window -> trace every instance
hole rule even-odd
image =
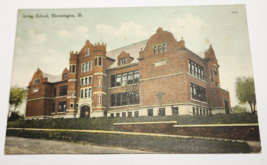
[[[117,93],[119,94],[116,94],[116,106],[121,106],[121,93]]]
[[[163,44],[163,52],[167,52],[167,44]]]
[[[206,103],[206,89],[195,84],[191,83],[190,84],[191,95],[192,99],[195,99],[201,101],[205,101]]]
[[[135,112],[135,117],[139,117],[139,111],[135,111],[134,114]]]
[[[71,106],[69,107],[74,108],[74,104],[73,103],[69,105]]]
[[[99,66],[102,66],[102,59],[103,58],[99,57]]]
[[[111,97],[111,106],[115,106],[116,105],[115,102],[115,98],[116,100],[115,94],[112,94]]]
[[[89,70],[88,69],[88,63],[85,63],[85,71]]]
[[[85,55],[88,56],[89,56],[90,49],[88,49],[90,48],[86,49],[86,51]]]
[[[116,117],[120,117],[120,113],[116,113]]]
[[[85,97],[86,99],[87,95],[88,92],[86,88],[84,94],[85,92]]]
[[[67,79],[68,75],[67,73],[65,74],[63,74],[63,79]]]
[[[205,117],[205,109],[203,109],[203,114]]]
[[[92,81],[92,77],[89,77],[89,82],[91,85]]]
[[[214,66],[214,75],[218,76],[218,73],[217,66]]]
[[[97,66],[97,58],[95,58],[95,66]]]
[[[213,74],[212,70],[210,70],[211,76],[211,82],[213,82]]]
[[[85,78],[85,84],[87,84],[87,78]]]
[[[188,58],[188,63],[189,73],[194,76],[202,80],[204,80],[204,68],[198,64],[189,59]]]
[[[60,92],[60,96],[66,96],[67,94],[67,86],[61,86],[60,89],[59,94]]]
[[[196,115],[195,108],[196,107],[191,108],[193,109],[193,115]]]
[[[127,73],[123,73],[122,76],[122,86],[125,86],[127,83]]]
[[[83,89],[81,89],[81,98],[83,98]]]
[[[56,109],[55,104],[56,103],[53,103],[52,108],[52,113],[55,113],[55,107]]]
[[[165,116],[165,108],[159,108],[159,114],[157,115],[161,116]]]
[[[40,79],[35,79],[34,82],[34,84],[39,84],[40,83]]]
[[[69,73],[71,73],[71,64],[69,67]]]
[[[134,74],[134,83],[138,83],[139,81],[139,71],[135,71]]]
[[[67,102],[65,101],[61,102],[59,102],[58,112],[65,112],[66,110],[66,108]]]
[[[98,78],[98,86],[101,86],[101,78]]]
[[[85,72],[85,64],[82,64],[82,72]]]
[[[200,107],[200,115],[202,115],[202,109]]]
[[[101,96],[99,94],[98,99],[98,104],[101,104]]]
[[[178,107],[172,107],[172,115],[174,116],[179,115]]]
[[[215,82],[215,84],[218,88],[219,87],[219,83],[217,82]]]
[[[148,116],[153,116],[153,109],[147,109]]]
[[[133,72],[129,72],[128,75],[128,79],[127,84],[132,84],[133,82]]]
[[[121,86],[121,75],[119,74],[120,75],[116,75],[116,86]]]
[[[111,113],[111,117],[113,118],[114,117],[114,113]]]
[[[124,93],[122,93],[122,105],[127,105],[127,97],[128,99],[127,94],[126,92]]]
[[[122,117],[126,117],[126,112],[122,112]]]
[[[199,115],[199,110],[200,109],[196,108],[196,112],[198,113],[195,114]]]
[[[91,99],[92,95],[92,88],[89,88],[89,96]]]
[[[87,63],[89,64],[89,70],[92,70],[92,62]]]
[[[162,45],[159,45],[158,48],[158,53],[162,53]]]
[[[139,97],[140,97],[139,95],[139,91],[135,91],[131,92],[126,92],[122,93],[112,94],[110,99],[111,101],[111,106],[123,106],[128,105],[139,104],[139,99],[140,101]]]
[[[128,112],[128,117],[132,117],[132,112]]]
[[[117,76],[113,75],[111,77],[111,87],[115,87],[116,85],[116,77]]]
[[[139,81],[139,72],[137,69],[137,71],[125,73],[114,75],[111,76],[111,87],[122,86],[128,85],[131,84],[138,83]]]
[[[75,65],[73,65],[73,73],[75,73]]]
[[[81,85],[84,85],[84,79],[82,77],[81,81]]]
[[[56,88],[54,88],[54,97],[56,97]]]
[[[124,59],[120,59],[120,65],[126,64],[127,62],[127,58],[122,58]]]
[[[206,109],[206,115],[209,115],[209,111],[210,110]]]
[[[158,53],[157,48],[159,47],[155,46],[154,47],[154,54],[157,54]]]

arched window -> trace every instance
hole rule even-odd
[[[87,84],[87,78],[85,78],[85,84]]]
[[[89,77],[89,83],[92,83],[92,77]]]

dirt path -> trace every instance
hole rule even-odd
[[[91,144],[81,144],[65,142],[56,141],[39,139],[20,138],[18,137],[6,137],[5,150],[5,154],[137,154],[152,153],[150,152],[135,150],[130,150],[122,148],[103,147],[90,145]]]

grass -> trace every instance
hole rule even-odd
[[[131,149],[136,149],[141,150],[158,152],[165,153],[247,153],[251,152],[251,151],[247,143],[243,142],[238,142],[218,140],[212,140],[192,138],[186,139],[182,138],[170,137],[159,137],[155,136],[135,135],[108,134],[94,133],[72,132],[36,131],[14,130],[7,130],[7,136],[16,136],[28,138],[46,139],[73,142],[84,142],[96,145],[104,146],[117,147],[121,147]]]
[[[124,118],[99,118],[65,119],[56,119],[34,120],[20,120],[8,122],[7,128],[39,128],[62,129],[76,129],[97,130],[109,130],[122,131],[124,130],[119,130],[113,126],[113,123],[137,122],[161,121],[177,121],[177,124],[181,125],[194,124],[221,124],[244,123],[258,123],[258,119],[257,115],[251,114],[233,114],[229,115],[225,115],[203,116],[156,116],[152,117]]]

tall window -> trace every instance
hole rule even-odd
[[[116,113],[116,117],[120,117],[120,113]]]
[[[81,85],[84,85],[84,79],[82,77],[81,81]]]
[[[101,96],[99,94],[98,99],[98,104],[101,104]]]
[[[214,75],[218,76],[218,70],[217,66],[214,66]]]
[[[206,89],[202,87],[192,83],[190,83],[190,87],[192,99],[194,99],[202,101],[206,101]]]
[[[55,113],[55,107],[56,109],[55,104],[56,103],[53,103],[52,108],[52,113]]]
[[[92,88],[89,88],[89,96],[91,99],[92,95]]]
[[[122,117],[126,117],[126,112],[122,112]]]
[[[163,44],[163,52],[167,52],[167,44]]]
[[[71,64],[69,67],[69,73],[71,73]]]
[[[139,111],[135,111],[134,114],[135,112],[135,117],[139,117]]]
[[[116,85],[116,75],[112,75],[111,78],[111,87],[115,87]]]
[[[195,108],[196,107],[191,108],[193,109],[193,115],[196,115]]]
[[[56,88],[54,88],[54,97],[56,97]]]
[[[87,63],[89,64],[89,70],[92,70],[92,62]]]
[[[95,66],[97,66],[97,58],[95,58]]]
[[[189,73],[194,76],[200,79],[204,80],[204,68],[200,65],[189,59],[188,58],[188,63]]]
[[[88,63],[85,63],[85,71],[89,70],[88,69]]]
[[[132,112],[128,112],[128,117],[132,117]]]
[[[83,98],[83,88],[81,91],[81,98]]]
[[[120,74],[116,76],[116,86],[121,86],[121,75]]]
[[[158,53],[162,53],[162,45],[159,45],[158,48]]]
[[[85,64],[82,64],[82,72],[85,72]]]
[[[89,56],[89,53],[90,49],[88,49],[90,48],[86,49],[86,56]]]
[[[115,106],[116,104],[116,96],[117,95],[113,94],[111,96],[111,106]]]
[[[157,48],[159,47],[155,46],[154,47],[154,54],[157,54],[158,53]]]
[[[58,112],[65,112],[66,110],[66,108],[67,102],[65,101],[61,102],[59,102]]]
[[[92,81],[92,77],[89,77],[89,82],[91,85]]]
[[[67,86],[61,86],[60,89],[59,93],[61,97],[62,96],[66,96],[67,94]]]
[[[89,79],[85,78],[85,83],[86,85],[88,81],[87,80]]]
[[[211,76],[211,82],[214,82],[213,78],[213,74],[212,70],[210,70]]]
[[[196,114],[199,115],[199,110],[200,109],[196,108]]]
[[[129,72],[128,75],[128,80],[127,84],[132,84],[133,82],[133,72]]]
[[[102,66],[102,59],[103,58],[99,57],[99,66]]]
[[[86,88],[85,90],[85,97],[87,97],[87,92],[88,92]]]
[[[73,73],[75,73],[75,65],[72,66],[73,70]]]

